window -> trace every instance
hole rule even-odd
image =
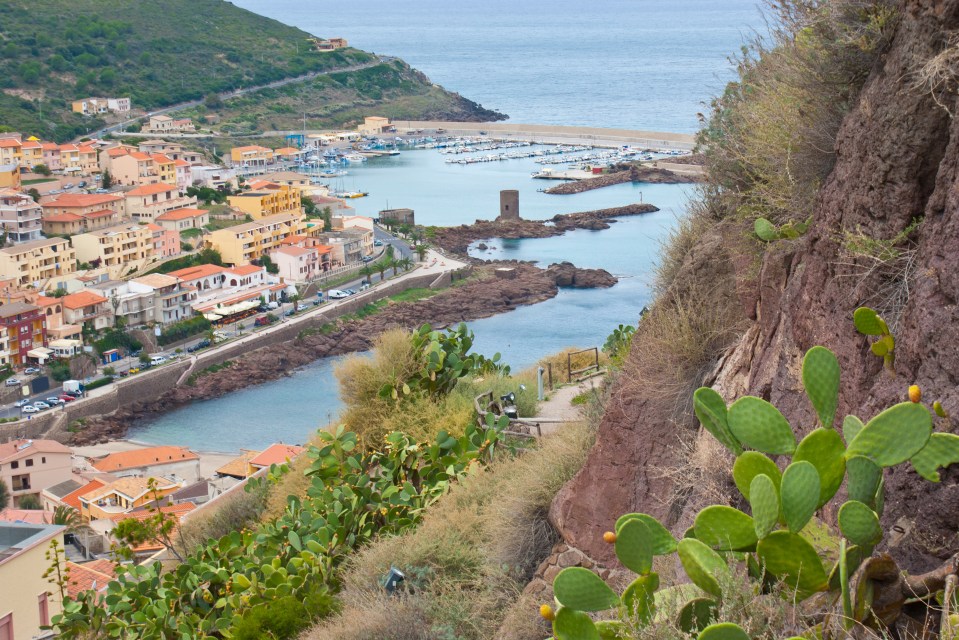
[[[48,592],[43,592],[38,597],[39,619],[41,625],[49,625],[50,623],[48,600]]]
[[[34,462],[32,458],[30,458],[25,461],[25,466],[28,467],[32,467]]]
[[[44,464],[46,463],[46,461],[45,457],[41,457],[41,463]]]
[[[13,614],[11,613],[0,618],[0,640],[13,640],[14,637],[13,632]]]
[[[17,469],[19,466],[19,461],[13,461],[12,463],[11,461],[10,468],[13,469]]]

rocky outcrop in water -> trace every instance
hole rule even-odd
[[[551,237],[561,235],[572,229],[582,229],[597,230],[608,229],[615,218],[656,212],[659,208],[651,204],[639,203],[621,207],[591,211],[557,215],[549,220],[511,220],[498,222],[479,220],[472,224],[437,229],[433,242],[446,250],[465,255],[471,242],[493,238],[515,239]]]
[[[583,288],[607,288],[613,286],[619,280],[604,269],[586,269],[578,268],[571,263],[565,262],[551,264],[546,270],[546,275],[552,279],[558,287]]]
[[[675,172],[668,169],[652,166],[637,166],[633,165],[627,169],[610,173],[597,177],[563,183],[546,189],[545,193],[564,195],[580,193],[587,191],[629,182],[637,183],[670,184],[688,183],[701,181],[701,177],[693,174]]]

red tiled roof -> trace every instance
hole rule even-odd
[[[70,449],[64,445],[54,440],[36,439],[38,440],[15,440],[0,444],[0,463],[6,462],[10,460],[15,460],[24,455],[31,455],[37,453],[71,453]],[[38,307],[31,307],[35,309]]]
[[[156,217],[157,220],[172,221],[181,220],[191,218],[197,218],[208,214],[206,210],[191,208],[184,208],[182,209],[173,210]]]
[[[163,183],[155,183],[157,184],[144,185],[127,192],[126,196],[141,196],[152,195],[176,190],[176,186]]]
[[[78,510],[80,509],[80,497],[97,490],[105,486],[107,483],[98,479],[94,479],[82,487],[72,492],[61,498],[61,502]]]
[[[122,196],[111,194],[92,194],[70,193],[68,194],[62,194],[53,200],[45,203],[41,206],[48,207],[84,207],[120,201]]]
[[[62,298],[64,307],[70,309],[80,309],[89,306],[107,302],[108,299],[91,291],[79,291],[79,292],[67,295]]]
[[[27,510],[21,509],[7,508],[0,511],[0,521],[9,522],[19,522],[31,524],[49,524],[53,513],[41,510]]]
[[[132,151],[127,154],[132,158],[141,161],[152,160],[151,156],[145,153],[137,151]]]
[[[209,264],[194,266],[170,272],[169,275],[185,280],[191,280],[218,274],[222,273],[227,270],[223,267]]]
[[[107,586],[116,576],[115,568],[112,562],[105,560],[97,560],[92,562],[81,564],[67,561],[66,566],[69,572],[69,578],[67,586],[67,592],[72,598],[76,598],[83,591],[95,590],[100,593],[105,590]]]
[[[0,139],[0,148],[21,147],[22,143],[18,140],[11,138],[5,139]]]
[[[173,446],[160,446],[115,453],[106,456],[92,463],[98,471],[109,472],[188,460],[198,460],[199,456],[186,448]]]
[[[151,153],[150,156],[155,162],[162,164],[169,164],[173,162],[169,157],[163,154],[157,153]]]
[[[69,222],[76,222],[84,220],[84,217],[78,214],[70,213],[63,213],[59,214],[43,215],[41,220],[44,222],[64,223]]]
[[[259,267],[254,265],[244,265],[228,268],[227,270],[238,275],[249,275],[263,271],[263,267]]]
[[[284,246],[273,250],[276,252],[286,254],[286,255],[297,256],[303,255],[316,252],[311,248],[306,248],[295,246]]]
[[[139,521],[145,520],[155,515],[156,511],[152,511],[148,509],[118,514],[110,516],[110,519],[116,522],[132,519]],[[197,505],[191,502],[185,502],[175,505],[162,506],[159,510],[165,514],[172,514],[179,518],[195,509]]]
[[[254,458],[250,460],[250,465],[261,467],[268,467],[275,463],[279,464],[293,459],[306,450],[305,448],[297,445],[275,444],[269,447]]]

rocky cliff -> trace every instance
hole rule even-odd
[[[695,262],[706,256],[716,270],[731,269],[727,282],[735,290],[745,330],[698,381],[715,386],[728,401],[747,393],[769,399],[802,431],[810,430],[816,419],[797,382],[802,354],[819,343],[835,351],[842,365],[840,412],[867,418],[904,397],[908,384],[920,384],[927,398],[940,400],[952,415],[959,414],[959,272],[956,261],[959,244],[959,124],[949,116],[957,108],[955,91],[934,97],[914,82],[918,66],[941,53],[959,25],[959,1],[910,0],[898,3],[895,32],[882,55],[878,56],[835,136],[835,162],[815,197],[810,231],[799,240],[771,242],[755,263],[722,240],[722,226],[702,236],[683,261],[687,278],[696,276]],[[696,439],[697,426],[684,405],[675,405],[677,419],[665,420],[658,396],[631,379],[644,341],[654,339],[642,325],[634,341],[631,362],[618,381],[587,464],[554,501],[551,517],[567,542],[598,559],[610,560],[610,548],[600,538],[622,512],[643,511],[664,519],[680,530],[685,512],[704,499],[695,489],[679,495],[673,477],[663,471],[691,464],[685,452]],[[896,524],[895,554],[910,571],[926,570],[955,552],[959,515],[959,467],[943,472],[941,484],[925,482],[912,471],[887,472],[888,501],[883,520],[887,529]],[[852,311],[860,305],[876,307],[891,323],[897,339],[895,375],[887,374],[851,321]],[[891,250],[865,257],[849,248],[856,238],[870,238]]]

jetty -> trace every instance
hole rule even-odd
[[[619,148],[626,145],[674,151],[692,151],[695,146],[695,136],[691,134],[620,129],[493,122],[488,123],[428,121],[392,121],[399,135],[418,135],[483,136],[493,140],[554,144],[583,144],[595,147]]]

